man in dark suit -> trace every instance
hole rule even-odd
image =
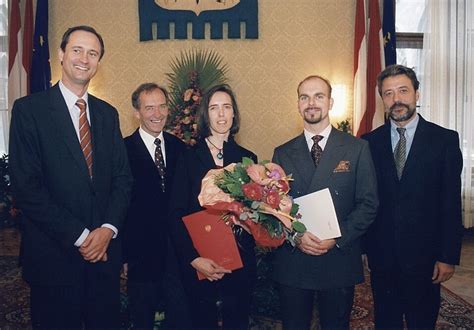
[[[354,296],[354,285],[364,281],[361,257],[360,239],[375,217],[378,202],[376,188],[375,173],[368,145],[366,142],[334,129],[330,124],[329,115],[333,102],[330,82],[319,76],[309,76],[298,85],[298,110],[304,121],[304,133],[275,149],[273,161],[281,165],[287,173],[291,173],[294,179],[290,192],[294,198],[326,188],[330,190],[342,234],[340,238],[320,240],[317,233],[306,232],[302,237],[297,237],[297,249],[286,243],[274,252],[274,278],[279,285],[280,300],[282,308],[283,327],[289,329],[310,329],[314,295],[317,294],[321,328],[349,328],[349,322]]]
[[[378,77],[378,89],[390,120],[386,124],[363,137],[369,142],[377,174],[380,204],[377,216],[366,237],[367,252],[371,275],[375,312],[375,324],[377,328],[403,328],[403,315],[409,328],[434,328],[440,306],[440,284],[452,277],[455,265],[459,263],[462,231],[461,218],[461,185],[462,157],[457,133],[424,120],[415,110],[419,95],[419,84],[414,70],[400,65],[393,65],[386,68]]]
[[[171,285],[175,291],[181,288],[174,253],[169,245],[168,207],[170,190],[178,155],[185,149],[185,144],[173,135],[163,131],[168,115],[168,94],[166,90],[154,83],[144,83],[135,90],[131,97],[135,115],[140,122],[140,127],[130,136],[124,139],[134,180],[130,205],[124,231],[124,272],[128,279],[127,285],[131,319],[134,327],[153,329],[155,313],[164,300],[166,322],[169,327],[184,326],[185,315],[179,312],[179,306],[185,305],[184,301],[172,301],[177,293],[172,293],[171,299],[165,299],[167,286]]]
[[[87,93],[89,82],[95,74],[104,52],[103,38],[92,28],[87,26],[77,26],[67,30],[63,36],[59,52],[62,68],[62,76],[60,82],[47,91],[35,94],[16,100],[12,112],[10,143],[10,162],[12,189],[18,206],[23,211],[21,249],[22,255],[23,277],[31,287],[31,315],[33,328],[115,328],[119,326],[121,249],[119,235],[129,201],[131,178],[126,152],[120,132],[118,113],[111,105]]]

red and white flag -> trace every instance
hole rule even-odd
[[[8,77],[8,108],[11,109],[15,100],[20,97],[28,94],[28,75],[31,65],[32,33],[33,24],[32,5],[32,0],[26,0],[25,4],[23,8],[25,12],[25,17],[22,28],[20,0],[11,0],[9,27],[9,54]]]
[[[380,17],[379,0],[368,0],[368,12],[369,16],[366,15],[366,0],[357,0],[355,27],[354,50],[354,115],[353,119],[354,127],[354,132],[358,137],[376,128],[384,123],[384,110],[382,101],[377,90],[377,76],[385,67],[382,26]],[[366,28],[368,25],[368,34]]]

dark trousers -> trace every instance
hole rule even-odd
[[[81,329],[84,327],[88,329],[115,329],[120,327],[120,291],[119,272],[114,276],[106,276],[105,274],[95,271],[93,264],[87,266],[86,276],[84,280],[69,286],[44,286],[32,285],[30,297],[32,325],[34,329],[55,329],[59,328],[66,329]]]
[[[352,308],[354,296],[354,286],[322,290],[317,290],[301,289],[287,286],[279,284],[278,288],[282,313],[283,329],[310,329],[313,307],[314,297],[317,297],[321,329],[349,329],[350,316]]]
[[[129,281],[127,284],[127,293],[128,297],[130,318],[133,328],[142,329],[153,329],[155,317],[155,312],[159,310],[164,311],[159,305],[162,300],[163,292],[161,284],[155,283],[138,283]]]
[[[406,324],[409,329],[434,329],[436,322],[440,306],[440,285],[432,283],[431,274],[402,274],[399,270],[383,271],[371,271],[371,282],[374,299],[375,325],[377,329],[403,328],[403,322],[404,316]]]
[[[191,318],[189,310],[188,301],[180,280],[175,274],[166,274],[163,283],[151,282],[147,283],[141,282],[128,281],[127,286],[127,291],[129,302],[129,306],[130,318],[134,328],[141,329],[152,329],[154,325],[155,315],[156,311],[165,311],[165,319],[162,327],[166,329],[187,329],[191,328]]]
[[[222,296],[217,300],[210,300],[205,297],[194,297],[191,304],[192,308],[193,328],[198,329],[216,329],[220,328],[227,329],[248,329],[249,323],[250,303],[251,305],[250,293],[241,293],[243,292],[232,295],[226,295]],[[244,287],[242,291],[247,291]]]

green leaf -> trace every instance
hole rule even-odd
[[[294,216],[295,215],[298,213],[299,209],[299,205],[295,203],[294,204],[293,202],[292,207],[290,211],[290,215]]]
[[[299,233],[303,233],[307,230],[305,226],[302,222],[298,221],[293,221],[292,224],[293,231],[294,230]]]
[[[246,167],[250,165],[253,165],[254,163],[254,162],[251,158],[247,157],[243,157],[242,160],[242,164],[245,168]]]

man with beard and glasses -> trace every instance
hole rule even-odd
[[[378,88],[389,118],[386,124],[363,137],[369,142],[377,174],[380,204],[376,219],[366,235],[366,244],[374,301],[376,328],[403,328],[403,318],[408,328],[434,328],[440,305],[440,283],[449,280],[454,272],[454,265],[459,264],[462,232],[461,207],[461,185],[462,157],[457,133],[426,121],[416,111],[416,104],[419,98],[419,84],[414,70],[400,65],[391,65],[378,75]]]
[[[298,96],[298,110],[303,119],[304,132],[290,141],[275,149],[273,160],[284,168],[285,172],[293,174],[290,193],[293,197],[298,197],[326,188],[330,189],[342,235],[335,239],[320,239],[317,233],[307,232],[296,238],[297,249],[286,243],[274,252],[273,277],[278,284],[282,311],[283,329],[310,329],[314,298],[317,297],[321,327],[325,329],[348,329],[354,294],[354,285],[364,281],[360,242],[361,237],[375,218],[378,203],[377,197],[375,171],[367,142],[335,129],[330,125],[329,112],[332,108],[331,87],[329,81],[319,76],[309,76],[300,83],[297,90]],[[314,221],[324,221],[324,219],[314,219]]]

